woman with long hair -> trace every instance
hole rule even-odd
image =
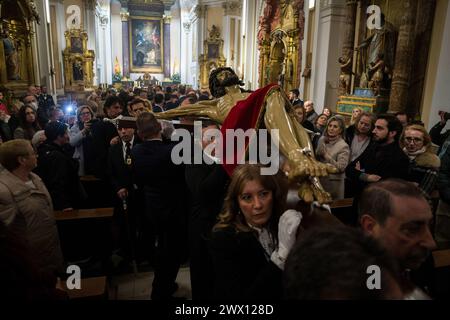
[[[356,120],[358,117],[363,111],[360,107],[354,107],[352,111],[352,115],[350,121],[350,125],[354,125],[356,122]]]
[[[301,213],[294,210],[285,211],[287,192],[287,177],[280,171],[275,175],[262,175],[261,170],[264,166],[257,164],[244,164],[234,170],[225,200],[223,213],[219,215],[219,222],[214,226],[210,241],[210,247],[214,268],[215,279],[214,286],[214,298],[231,298],[235,299],[260,298],[281,298],[281,278],[284,262],[296,238],[296,233],[302,217]]]
[[[325,190],[329,192],[333,199],[344,199],[344,188],[345,170],[349,162],[350,154],[350,149],[346,142],[344,141],[343,136],[345,129],[345,123],[343,118],[339,116],[334,116],[329,119],[325,129],[323,135],[319,140],[316,152],[317,159],[324,163],[330,164],[337,168],[338,172],[325,177],[321,177],[321,182]]]
[[[91,126],[94,119],[94,113],[92,109],[87,105],[83,105],[78,108],[77,113],[77,122],[71,127],[69,132],[70,140],[70,144],[75,147],[75,151],[72,158],[79,160],[79,169],[78,174],[81,176],[88,174],[93,174],[92,169],[96,159],[93,159],[92,144]]]
[[[34,109],[30,106],[25,106],[21,107],[18,113],[19,122],[19,126],[15,129],[14,134],[14,139],[25,139],[31,141],[35,133],[41,129],[37,119],[37,115]]]

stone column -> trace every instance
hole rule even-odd
[[[163,33],[164,41],[164,49],[163,47],[164,53],[164,64],[163,68],[164,74],[165,79],[170,79],[171,74],[170,69],[170,30],[171,16],[169,15],[164,15],[163,17],[164,23],[163,25],[164,29]]]
[[[197,5],[194,10],[195,14],[197,18],[197,43],[193,45],[197,45],[197,62],[199,57],[203,52],[203,43],[204,41],[207,37],[207,30],[205,22],[205,18],[207,9],[207,5]]]
[[[323,106],[332,107],[335,105],[339,95],[339,83],[338,83],[340,68],[337,57],[335,53],[340,51],[343,46],[343,40],[337,36],[336,30],[341,30],[344,28],[346,19],[346,9],[345,2],[341,0],[325,0],[319,2],[319,7],[315,7],[320,18],[316,22],[316,34],[315,38],[317,42],[313,46],[313,51],[311,79],[311,99],[317,107],[316,111],[321,112]]]
[[[258,74],[258,70],[253,66],[257,65],[257,42],[255,41],[257,32],[258,19],[257,14],[257,8],[256,1],[247,1],[247,4],[245,12],[243,12],[243,18],[245,18],[244,27],[244,35],[243,35],[245,39],[243,47],[243,61],[244,69],[242,70],[243,74],[243,78],[247,89],[251,89],[253,90],[257,88]]]
[[[182,53],[181,56],[180,70],[181,74],[181,80],[183,83],[187,83],[189,78],[190,73],[189,71],[190,61],[188,61],[188,56],[187,51],[190,47],[188,41],[189,43],[189,35],[191,28],[191,23],[185,20],[182,24],[183,28],[184,34],[182,37],[181,50]]]
[[[339,88],[342,95],[351,93],[351,76],[354,41],[356,18],[357,0],[346,0],[346,7],[345,30],[342,51],[342,55],[339,62],[340,62],[341,68],[339,79]]]
[[[127,11],[122,11],[120,15],[121,15],[122,27],[122,43],[123,49],[122,53],[123,69],[122,74],[123,72],[123,76],[128,77],[130,76],[130,63],[129,59],[130,55],[129,48],[129,31],[128,27],[129,17],[129,12]]]
[[[86,3],[85,7],[84,28],[86,31],[88,35],[88,39],[87,48],[90,49],[95,49],[95,40],[96,42],[95,35],[95,1],[91,0],[87,0]]]
[[[404,13],[400,27],[399,32],[396,49],[395,60],[389,105],[388,113],[395,113],[401,111],[405,112],[408,102],[408,92],[410,81],[410,76],[413,59],[415,30],[415,22],[417,7],[417,0],[405,0],[403,3]]]

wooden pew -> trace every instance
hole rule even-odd
[[[436,250],[432,252],[434,263],[435,268],[447,267],[450,266],[450,249],[447,249],[443,250]]]
[[[344,208],[348,207],[348,208],[352,207],[353,203],[353,198],[345,198],[343,199],[335,200],[330,204],[330,208],[333,209]]]
[[[97,208],[93,209],[82,209],[65,212],[59,211],[55,211],[55,219],[57,223],[62,251],[66,261],[77,261],[95,257],[94,261],[102,261],[103,257],[108,254],[108,241],[110,233],[110,223],[114,212],[114,208]],[[101,269],[93,264],[88,268],[89,272],[88,275],[94,276],[100,273]]]
[[[97,277],[87,278],[81,279],[81,289],[68,289],[66,285],[66,281],[62,280],[59,281],[58,287],[65,291],[68,295],[70,300],[81,299],[96,299],[108,299],[108,288],[107,283],[106,276]]]
[[[80,176],[80,181],[83,182],[88,182],[99,181],[101,180],[92,175],[86,175],[84,176]]]
[[[82,209],[65,212],[61,211],[55,211],[55,220],[59,221],[70,220],[86,219],[95,218],[109,218],[113,216],[114,208],[109,207],[107,208]]]

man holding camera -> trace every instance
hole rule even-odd
[[[439,155],[441,162],[441,166],[438,175],[438,188],[440,195],[440,199],[436,215],[435,237],[437,242],[450,242],[450,130],[447,130],[445,133],[441,134],[442,129],[444,128],[448,119],[450,119],[450,113],[442,111],[440,111],[439,114],[441,118],[440,122],[433,127],[430,131],[430,135],[434,143],[439,145],[440,147],[438,155]]]
[[[447,122],[450,118],[450,113],[443,111],[439,111],[440,119],[440,120],[436,125],[432,127],[429,133],[431,137],[433,143],[434,143],[441,147],[441,150],[443,144],[450,135],[450,130],[448,130],[444,133],[442,135],[441,130],[445,127]]]

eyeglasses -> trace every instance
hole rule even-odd
[[[82,116],[87,115],[91,115],[91,113],[89,112],[83,112],[79,114]]]
[[[416,144],[424,141],[423,140],[422,138],[414,137],[405,137],[405,141],[409,143],[413,143],[412,142]]]

